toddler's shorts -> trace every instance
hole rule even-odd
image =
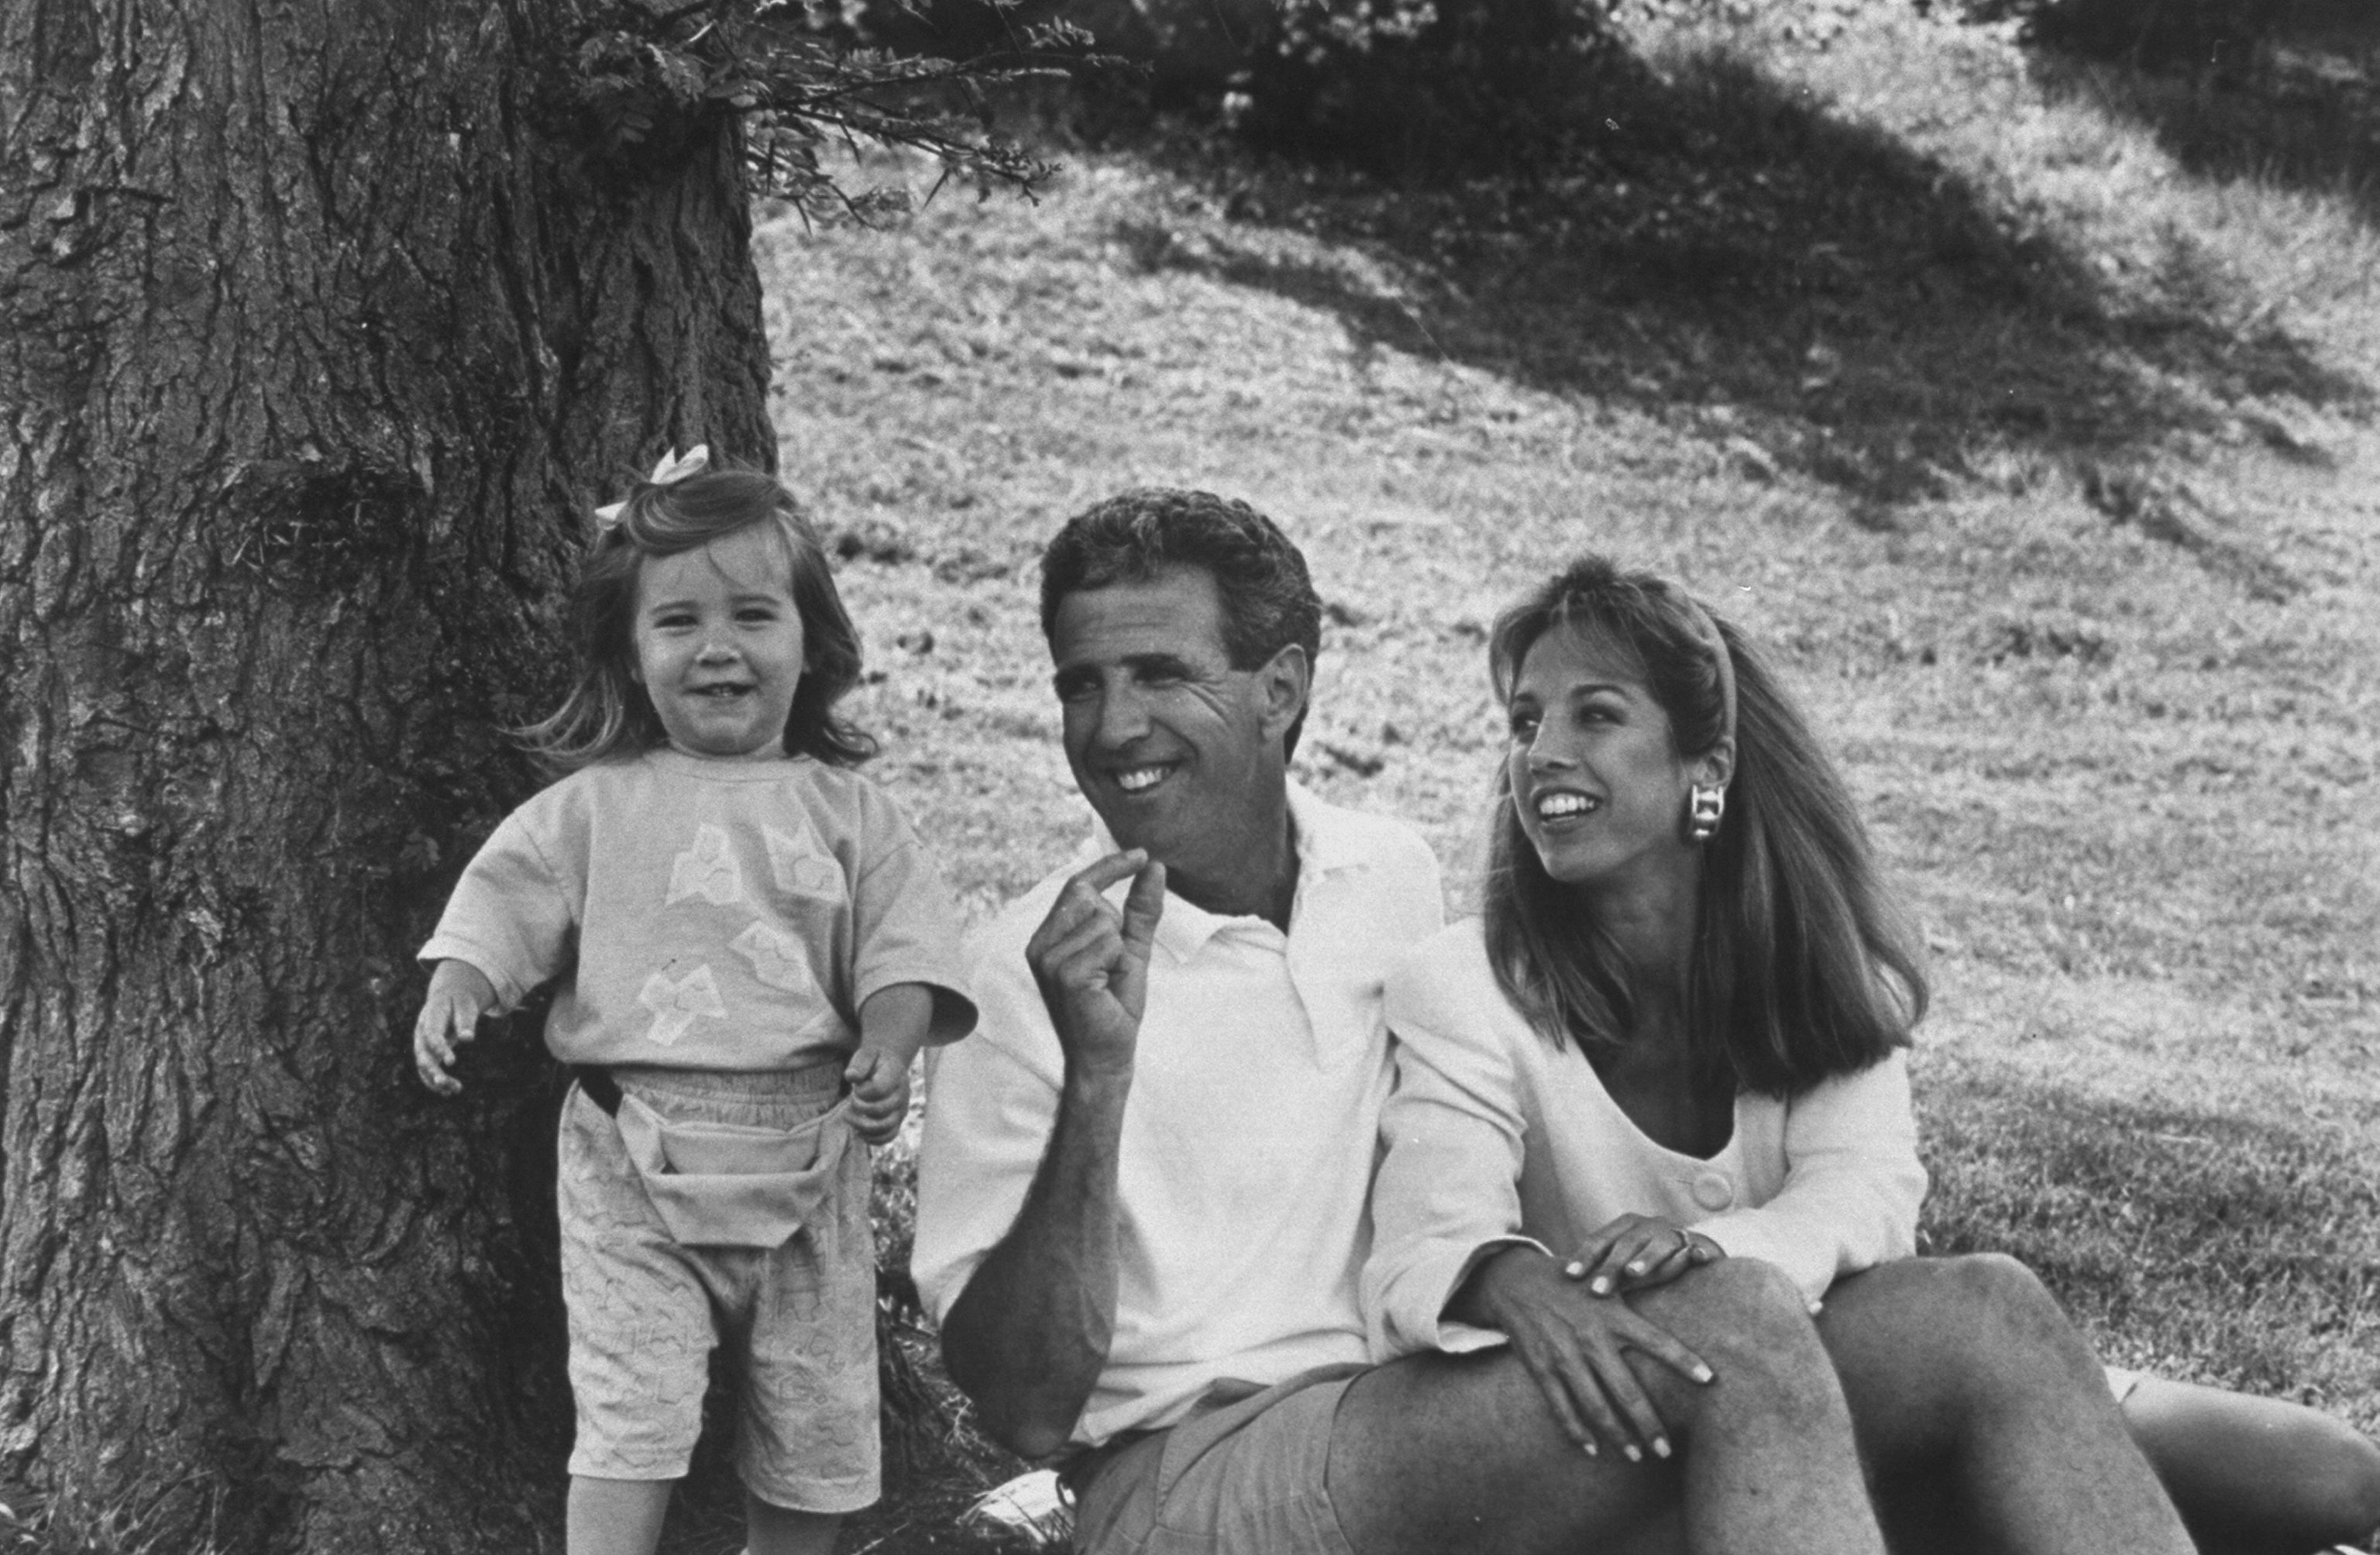
[[[869,1215],[870,1152],[853,1139],[832,1187],[799,1232],[776,1249],[679,1245],[663,1226],[625,1148],[615,1120],[576,1087],[563,1106],[558,1142],[558,1204],[577,1434],[568,1469],[575,1476],[628,1480],[676,1479],[686,1475],[698,1433],[712,1347],[726,1345],[738,1397],[737,1469],[747,1490],[772,1505],[823,1513],[849,1512],[874,1503],[880,1493],[874,1247]],[[792,1130],[821,1115],[839,1099],[841,1059],[795,1071],[747,1074],[621,1068],[611,1072],[622,1089],[670,1121]]]

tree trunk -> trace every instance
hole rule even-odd
[[[528,1042],[488,1043],[460,1103],[436,1101],[412,1080],[407,1041],[422,985],[411,959],[471,846],[537,780],[495,732],[547,709],[561,679],[557,603],[587,517],[664,445],[698,443],[772,467],[767,358],[732,121],[659,126],[628,157],[600,154],[565,80],[583,22],[568,0],[256,6],[205,0],[0,0],[0,806],[8,841],[0,873],[0,1475],[42,1495],[62,1537],[145,1535],[162,1550],[477,1551],[552,1546],[567,1422],[551,1250],[551,1070]]]

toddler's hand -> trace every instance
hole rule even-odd
[[[868,1144],[880,1147],[891,1141],[899,1131],[907,1112],[910,1091],[908,1065],[882,1048],[863,1046],[855,1052],[844,1072],[844,1079],[852,1087],[850,1120],[854,1128]]]
[[[450,1072],[458,1044],[473,1039],[479,1020],[496,1004],[495,991],[485,976],[467,962],[448,958],[438,963],[415,1028],[413,1042],[416,1069],[424,1086],[439,1094],[452,1096],[463,1087]]]

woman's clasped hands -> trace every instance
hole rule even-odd
[[[1468,1282],[1466,1306],[1487,1325],[1503,1332],[1546,1400],[1565,1436],[1591,1456],[1612,1445],[1633,1462],[1672,1454],[1666,1427],[1625,1354],[1633,1350],[1699,1384],[1713,1380],[1711,1368],[1676,1338],[1618,1296],[1667,1283],[1725,1255],[1713,1241],[1665,1221],[1632,1213],[1597,1231],[1572,1259],[1559,1260],[1525,1245],[1504,1248],[1480,1266]]]

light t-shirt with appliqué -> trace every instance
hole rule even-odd
[[[808,759],[722,762],[665,749],[588,767],[542,791],[504,820],[464,872],[421,960],[460,959],[485,974],[508,1009],[542,983],[562,978],[545,1029],[553,1054],[570,1063],[745,1071],[793,1068],[856,1046],[857,1006],[880,988],[914,981],[935,990],[931,1042],[954,1040],[974,1025],[960,950],[961,928],[949,893],[895,803],[866,777]]]

